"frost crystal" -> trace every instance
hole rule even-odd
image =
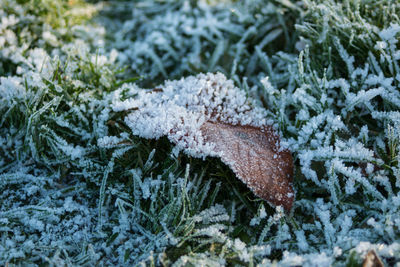
[[[132,1],[0,0],[0,162],[0,266],[98,266],[162,265],[183,266],[255,266],[330,266],[359,265],[371,254],[386,266],[400,265],[400,1],[346,1],[324,0],[284,1],[262,0],[140,0]],[[236,183],[222,185],[199,160],[185,169],[177,157],[179,150],[197,157],[218,156],[254,191],[272,203],[293,204],[290,217],[285,215],[282,205],[273,210],[238,188]],[[285,173],[285,164],[280,163],[288,150],[281,149],[280,142],[291,149],[294,157],[296,202],[284,201],[294,199],[294,193],[282,186],[290,180],[277,174]],[[163,143],[145,142],[132,136],[132,132],[146,138],[168,137],[176,146],[170,154]],[[205,74],[163,83],[164,79],[179,79],[187,75],[218,71],[229,76],[238,88],[222,74]],[[154,89],[145,90],[127,82],[138,76],[145,77],[137,83]],[[283,134],[279,141],[267,133],[277,127]],[[264,118],[273,118],[273,126]]]
[[[247,125],[257,127],[266,125],[266,111],[253,100],[247,98],[245,92],[239,89],[221,73],[214,74],[209,73],[189,77],[175,81],[169,81],[160,87],[149,91],[140,89],[133,85],[129,88],[132,94],[137,94],[136,98],[123,101],[116,100],[113,104],[114,111],[129,110],[135,110],[126,117],[125,121],[132,130],[133,134],[146,138],[159,138],[167,135],[171,142],[175,143],[179,149],[194,157],[221,156],[220,152],[213,149],[213,145],[206,142],[201,132],[201,127],[206,121],[227,123],[233,125]]]

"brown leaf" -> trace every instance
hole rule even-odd
[[[294,200],[294,191],[292,186],[293,164],[292,156],[288,150],[280,150],[279,137],[274,131],[271,126],[265,126],[261,128],[240,125],[234,126],[229,124],[217,122],[205,122],[200,129],[206,141],[215,144],[214,150],[218,152],[223,152],[221,160],[230,167],[239,178],[258,196],[266,200],[271,204],[275,206],[283,206],[286,211],[290,211]]]
[[[376,254],[374,250],[370,250],[367,254],[363,262],[362,267],[384,267],[384,265],[380,259]]]
[[[291,155],[289,151],[280,149],[279,138],[271,126],[267,126],[267,112],[259,103],[248,97],[245,92],[234,86],[233,82],[220,73],[208,73],[184,78],[180,80],[170,81],[150,91],[144,91],[138,88],[132,87],[130,93],[137,97],[115,102],[112,108],[116,111],[130,111],[125,120],[126,125],[131,128],[133,134],[146,138],[158,138],[165,136],[176,145],[176,151],[182,150],[188,155],[201,158],[212,156],[220,157],[249,188],[258,196],[276,206],[281,205],[289,212],[294,202],[294,191],[292,185],[293,164]]]

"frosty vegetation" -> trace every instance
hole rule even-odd
[[[374,249],[384,263],[390,265],[400,262],[400,29],[400,4],[396,1],[349,1],[317,0],[287,1],[249,0],[232,3],[224,1],[150,1],[89,3],[80,1],[46,0],[0,0],[0,265],[19,265],[163,265],[183,266],[187,264],[222,265],[297,266],[359,265],[368,251]],[[273,209],[234,178],[234,174],[222,163],[210,158],[198,159],[180,153],[166,138],[147,140],[159,132],[145,132],[146,113],[141,113],[134,122],[143,122],[143,128],[129,126],[131,108],[145,107],[154,120],[162,118],[166,122],[174,117],[162,105],[152,108],[157,99],[147,92],[161,88],[171,93],[167,99],[171,101],[195,89],[196,78],[180,78],[206,71],[219,82],[238,88],[236,101],[251,101],[264,108],[248,118],[256,123],[262,120],[271,121],[280,130],[284,144],[291,149],[295,162],[294,184],[296,195],[292,214],[286,216],[280,207]],[[147,95],[146,101],[134,102],[138,95]],[[167,124],[160,124],[159,131]]]

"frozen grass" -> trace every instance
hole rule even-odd
[[[359,265],[368,251],[373,248],[387,265],[400,262],[400,91],[400,40],[399,4],[395,1],[336,1],[324,0],[286,1],[247,1],[215,3],[211,1],[151,1],[90,3],[56,0],[0,1],[0,264],[18,265],[175,265],[259,265],[304,266]],[[266,119],[273,120],[294,157],[296,198],[292,214],[286,216],[280,208],[274,209],[251,193],[226,166],[212,158],[196,159],[177,152],[167,139],[149,140],[138,137],[124,122],[130,111],[113,111],[113,103],[134,98],[144,85],[151,88],[167,79],[174,79],[191,74],[218,71],[224,73],[253,100],[263,105],[267,111]]]

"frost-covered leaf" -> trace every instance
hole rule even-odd
[[[281,148],[278,135],[265,119],[266,111],[253,100],[246,97],[245,93],[233,85],[232,81],[226,79],[224,75],[219,73],[215,74],[208,73],[190,77],[176,81],[167,82],[156,90],[148,91],[132,86],[132,94],[137,93],[138,97],[121,101],[116,101],[113,108],[117,111],[122,110],[134,110],[124,119],[134,134],[147,138],[158,138],[166,135],[179,149],[192,156],[197,157],[217,156],[234,171],[237,176],[257,195],[267,200],[273,205],[283,205],[286,210],[290,210],[294,197],[294,193],[291,182],[293,165],[290,152]]]

